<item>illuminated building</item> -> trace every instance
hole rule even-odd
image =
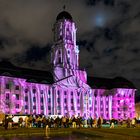
[[[88,77],[86,71],[79,69],[79,49],[76,43],[76,27],[71,15],[68,12],[64,11],[59,13],[56,19],[54,26],[54,43],[51,50],[51,56],[52,70],[51,72],[27,69],[14,66],[8,62],[1,61],[0,66],[0,109],[3,113],[8,114],[34,114],[55,115],[66,115],[70,116],[77,115],[88,117],[97,117],[101,116],[105,119],[117,118],[126,118],[128,117],[133,118],[135,115],[135,93],[136,89],[132,83],[125,79],[120,77],[112,79]]]

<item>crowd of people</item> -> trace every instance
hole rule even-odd
[[[126,127],[130,128],[131,127],[136,127],[137,120],[136,119],[136,118],[131,119],[129,118],[125,120],[116,120],[112,118],[111,120],[106,120],[101,117],[95,118],[94,119],[91,117],[87,119],[86,119],[83,117],[78,116],[78,117],[73,116],[71,117],[62,116],[62,117],[57,116],[53,117],[46,117],[42,115],[30,115],[23,118],[22,116],[18,118],[18,123],[14,123],[14,122],[12,119],[12,117],[6,116],[4,120],[3,121],[3,125],[5,128],[6,129],[14,127],[15,125],[18,127],[24,127],[29,128],[34,127],[41,128],[41,127],[45,128],[46,126],[49,128],[83,128],[81,127],[88,128],[100,128],[103,126],[107,125],[111,128],[113,128],[116,126],[114,125],[121,126],[124,124],[126,124]]]

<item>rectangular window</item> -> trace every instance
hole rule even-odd
[[[64,99],[64,103],[67,103],[67,99],[65,97]]]
[[[25,100],[27,103],[28,99],[28,96],[25,96]]]
[[[73,92],[71,90],[71,96],[73,96]]]
[[[16,100],[19,100],[19,94],[16,94]]]
[[[44,110],[44,106],[41,106],[41,110]]]
[[[36,106],[34,104],[33,109],[36,109]]]
[[[61,57],[60,56],[58,60],[60,61],[57,63],[61,63]]]
[[[43,97],[41,97],[40,100],[41,103],[43,103]]]
[[[42,91],[41,89],[40,94],[43,94],[43,90]]]
[[[66,105],[64,108],[64,110],[67,110],[68,109]]]
[[[36,102],[36,98],[34,96],[33,98],[33,102]]]
[[[48,110],[51,110],[51,108],[52,107],[48,106]]]
[[[80,110],[80,106],[78,106],[77,109]]]
[[[36,89],[33,89],[33,93],[36,93]]]
[[[75,107],[71,106],[71,110],[74,110],[74,108]]]
[[[57,98],[57,102],[60,103],[60,98]]]
[[[95,105],[97,105],[97,101],[95,99]]]
[[[51,98],[48,98],[48,103],[51,103]]]
[[[17,84],[15,87],[15,90],[19,90],[19,86]]]
[[[48,91],[48,95],[52,94],[51,93],[49,89]]]
[[[67,95],[67,93],[68,92],[64,91],[64,95]]]
[[[59,106],[57,106],[57,110],[60,110],[62,108]]]
[[[10,85],[8,84],[6,84],[5,87],[6,89],[10,89]]]
[[[25,109],[28,109],[28,107],[29,106],[25,105]]]
[[[71,103],[73,103],[73,99],[71,99]]]
[[[58,95],[60,95],[60,91],[58,89],[57,94]]]

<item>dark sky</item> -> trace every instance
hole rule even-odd
[[[18,66],[35,68],[36,69],[48,69],[50,48],[53,42],[53,35],[52,31],[53,25],[59,12],[61,12],[64,4],[66,5],[66,9],[72,16],[77,26],[77,43],[80,49],[80,62],[81,68],[85,68],[89,75],[93,76],[100,77],[112,78],[118,76],[122,76],[126,78],[134,83],[136,87],[140,89],[140,20],[140,0],[0,0],[0,59],[8,59]]]

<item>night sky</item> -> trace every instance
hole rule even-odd
[[[133,82],[135,86],[139,89],[136,96],[137,96],[136,101],[140,100],[140,31],[140,0],[0,0],[0,59],[7,59],[16,65],[19,66],[37,69],[48,69],[50,61],[49,56],[51,46],[53,42],[53,35],[52,31],[53,25],[56,21],[56,17],[63,9],[63,5],[66,5],[66,9],[72,16],[77,26],[77,45],[79,45],[80,51],[80,67],[85,68],[89,76],[112,78],[117,76],[121,76]]]

